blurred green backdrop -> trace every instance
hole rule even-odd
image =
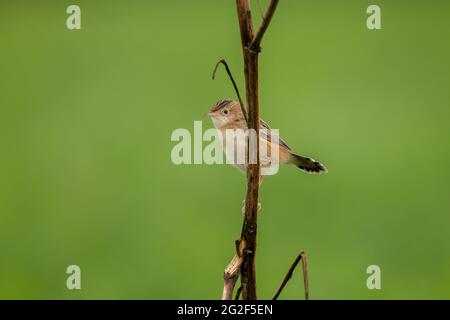
[[[240,212],[245,191],[244,175],[226,165],[173,165],[170,159],[172,131],[177,128],[193,128],[193,120],[205,120],[204,128],[213,127],[202,115],[217,99],[235,96],[222,69],[214,82],[210,77],[214,63],[222,56],[227,59],[241,88],[243,84],[241,49],[234,1],[100,1],[2,1],[0,5],[0,155],[0,298],[217,299],[222,293],[222,271],[233,255],[233,243],[240,233],[242,218]],[[283,167],[278,175],[266,179],[262,187],[257,262],[259,297],[270,299],[300,248],[309,256],[311,299],[450,298],[450,152],[449,147],[450,5],[449,1],[282,1],[265,38],[260,61],[261,113],[295,150],[323,161],[331,171],[326,175],[312,177],[292,167]],[[65,270],[70,263],[82,267],[82,290],[67,291]],[[382,11],[382,31],[371,31],[366,28],[367,5],[379,4]],[[81,6],[82,30],[66,30],[66,7],[73,3]],[[366,267],[373,264],[381,266],[382,290],[366,289]],[[303,299],[301,273],[297,271],[281,298]]]

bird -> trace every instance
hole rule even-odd
[[[241,136],[235,135],[233,143],[237,144],[230,148],[231,144],[226,142],[227,131],[236,131],[240,130],[246,132],[248,131],[247,121],[239,102],[228,99],[216,101],[210,111],[204,114],[211,118],[214,126],[217,129],[222,140],[224,151],[229,159],[235,160],[240,157],[236,153],[240,150],[247,153],[247,139]],[[291,164],[308,173],[315,174],[326,173],[327,169],[323,164],[309,157],[296,154],[289,145],[275,134],[266,122],[260,119],[260,164],[262,168],[270,165],[274,160],[272,157],[261,155],[261,148],[265,146],[269,152],[278,151],[278,159],[275,159],[280,164]],[[235,161],[231,161],[236,168],[245,173],[247,169],[246,161],[241,162]],[[261,184],[264,174],[261,170]],[[244,148],[239,148],[239,145],[244,146]],[[244,155],[241,159],[247,159]]]

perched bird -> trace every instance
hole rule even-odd
[[[236,159],[238,150],[242,150],[247,152],[247,139],[238,136],[233,137],[236,147],[230,148],[230,144],[226,143],[227,131],[232,130],[238,130],[247,131],[248,129],[246,120],[239,102],[228,100],[220,100],[214,104],[210,112],[205,113],[205,115],[211,117],[213,123],[216,129],[220,131],[220,137],[223,139],[224,151],[229,159]],[[269,149],[269,156],[277,147],[278,151],[278,164],[292,164],[304,171],[310,173],[322,173],[327,172],[325,166],[315,160],[308,157],[297,155],[282,139],[275,135],[266,122],[260,119],[260,161],[261,167],[268,166],[275,160],[266,155],[261,155],[261,147],[265,145],[267,151]],[[246,171],[246,164],[244,160],[244,163],[232,163],[235,167],[244,172]],[[239,145],[244,147],[239,149]]]

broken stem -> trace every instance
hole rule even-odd
[[[302,250],[291,266],[284,278],[279,288],[274,296],[272,300],[277,300],[277,299],[283,290],[287,283],[292,277],[294,271],[300,261],[302,261],[303,277],[304,282],[304,286],[305,300],[309,300],[309,290],[308,275],[307,262],[306,255]]]
[[[231,261],[227,267],[224,272],[224,285],[222,297],[222,300],[231,300],[232,298],[234,288],[237,280],[239,276],[240,267],[243,259],[236,254]]]

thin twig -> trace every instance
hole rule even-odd
[[[221,58],[216,64],[214,70],[213,69],[212,79],[214,80],[219,64],[223,64],[236,92],[244,117],[247,123],[247,113],[244,105],[238,88],[230,70],[227,63],[224,58]]]
[[[242,286],[240,286],[237,291],[235,296],[235,300],[239,300],[242,289]]]
[[[273,300],[277,300],[277,299],[283,290],[287,283],[292,277],[294,271],[300,261],[302,261],[303,276],[304,282],[304,286],[305,300],[309,300],[309,287],[308,278],[307,259],[305,253],[302,251],[297,257],[291,266],[284,278],[281,284],[276,293],[272,299]]]
[[[260,26],[258,29],[256,34],[251,43],[250,48],[251,50],[259,52],[260,50],[260,44],[265,33],[275,12],[276,8],[278,4],[279,0],[271,0],[271,1],[268,8],[266,13],[264,16]]]
[[[308,270],[306,254],[303,252],[301,253],[302,257],[302,267],[304,284],[304,288],[305,300],[309,300],[309,281]]]

